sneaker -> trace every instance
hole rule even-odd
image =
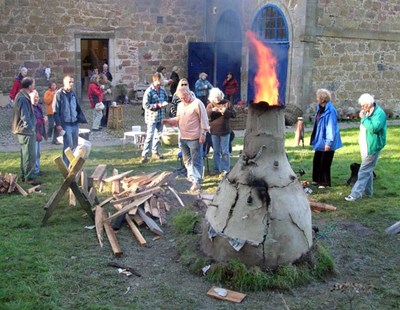
[[[356,198],[350,195],[349,195],[345,197],[345,200],[351,202],[355,201],[359,198]]]
[[[164,159],[164,156],[161,155],[157,153],[153,153],[155,154],[152,154],[152,159],[159,160],[160,159]]]
[[[100,127],[97,129],[91,129],[91,131],[98,132],[96,131],[100,131],[103,129]]]
[[[26,184],[33,185],[33,186],[40,185],[43,183],[40,180],[36,179],[27,179],[23,182]]]
[[[199,184],[195,182],[195,184],[194,182],[190,189],[191,192],[198,192],[200,190],[200,186]]]
[[[146,157],[142,157],[140,161],[141,164],[147,163],[148,162],[148,158]]]
[[[325,189],[327,187],[325,186],[321,185],[317,187],[320,189]]]

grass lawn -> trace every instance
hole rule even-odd
[[[62,200],[45,226],[40,226],[44,213],[43,207],[51,195],[64,181],[53,160],[62,152],[58,150],[44,150],[41,159],[42,170],[47,174],[41,178],[44,182],[42,193],[24,197],[16,193],[10,195],[0,194],[0,309],[221,309],[238,308],[231,304],[221,303],[205,296],[205,292],[210,285],[203,279],[190,274],[173,256],[175,252],[172,232],[159,243],[152,242],[152,235],[146,232],[151,248],[141,248],[130,234],[121,231],[118,236],[124,249],[128,249],[121,261],[132,266],[142,266],[143,278],[122,277],[113,269],[105,267],[109,261],[116,261],[107,242],[104,248],[99,247],[95,232],[84,227],[92,224],[81,207],[69,207],[67,197]],[[276,292],[249,293],[242,306],[252,309],[283,309],[283,299],[290,309],[400,309],[400,235],[389,236],[385,234],[385,229],[400,220],[400,142],[400,126],[389,127],[387,145],[381,154],[376,171],[373,197],[354,202],[345,202],[343,198],[351,192],[345,181],[350,177],[349,164],[360,161],[358,142],[358,129],[342,130],[343,149],[336,151],[332,167],[333,187],[328,189],[313,188],[312,198],[337,206],[337,211],[326,213],[313,213],[313,224],[319,228],[316,238],[328,249],[335,260],[336,277],[317,283],[313,283],[286,293]],[[139,164],[140,155],[131,145],[93,148],[90,157],[85,164],[85,170],[91,173],[98,164],[108,164],[108,176],[115,167],[121,172],[134,169],[135,173],[159,171],[171,171],[178,167],[175,148],[164,146],[164,153],[168,159],[143,165]],[[300,178],[311,181],[313,151],[309,147],[303,148],[294,145],[294,134],[287,134],[286,149],[294,171],[302,169],[307,173]],[[19,152],[0,153],[0,172],[19,173]],[[217,177],[205,176],[203,190],[212,193],[217,189],[218,181]],[[368,288],[357,291],[345,286],[340,289],[333,289],[335,283],[357,283]],[[237,159],[243,140],[237,137],[234,141],[233,164]],[[110,188],[98,195],[100,201],[110,196]],[[157,256],[170,258],[167,264],[160,266]],[[167,247],[166,252],[157,247],[162,241]],[[306,145],[310,134],[306,134]]]

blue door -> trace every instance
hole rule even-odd
[[[204,72],[208,74],[208,81],[214,85],[214,63],[215,43],[203,42],[189,42],[188,49],[188,79],[190,88],[193,92],[196,80],[197,81],[201,72]]]
[[[258,13],[253,23],[252,30],[256,35],[258,39],[271,49],[277,59],[277,67],[276,69],[279,82],[279,97],[278,99],[282,105],[285,105],[286,86],[289,44],[288,37],[288,29],[286,20],[281,10],[274,5],[265,5]],[[249,60],[248,95],[248,99],[251,100],[254,98],[254,86],[253,82],[256,72],[256,67],[255,58],[250,49]]]

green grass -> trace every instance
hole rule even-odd
[[[143,309],[150,303],[161,309],[165,298],[172,310],[184,305],[177,300],[182,299],[185,305],[191,305],[194,300],[199,309],[204,302],[204,296],[193,296],[183,288],[181,292],[169,288],[168,279],[157,284],[160,290],[159,296],[143,279],[141,286],[134,286],[134,279],[128,280],[120,276],[115,276],[115,270],[105,267],[109,261],[115,260],[109,247],[100,248],[94,232],[83,228],[92,224],[81,207],[69,207],[65,196],[44,227],[40,225],[44,215],[43,207],[51,195],[64,180],[54,163],[54,158],[60,155],[61,150],[43,150],[41,160],[42,170],[46,172],[42,193],[24,197],[16,193],[9,195],[0,195],[0,309]],[[365,308],[398,308],[400,296],[396,288],[400,287],[399,246],[398,236],[388,236],[383,232],[387,227],[400,220],[399,178],[400,172],[400,127],[390,127],[388,133],[388,144],[381,154],[376,171],[377,177],[374,187],[374,196],[350,204],[343,199],[351,190],[345,183],[350,174],[349,164],[361,161],[357,141],[358,129],[342,130],[344,147],[336,152],[332,167],[333,187],[325,190],[313,189],[313,198],[337,206],[336,212],[313,214],[313,225],[317,225],[320,230],[316,237],[327,251],[331,254],[339,271],[336,281],[356,281],[374,284],[373,293],[360,301]],[[175,148],[165,148],[164,153],[169,159],[144,165],[139,164],[140,154],[129,145],[98,148],[94,148],[84,167],[90,173],[100,163],[108,165],[107,171],[110,176],[114,167],[121,172],[133,169],[135,173],[172,170],[178,167]],[[295,309],[318,308],[318,303],[326,304],[328,299],[339,308],[346,308],[347,302],[341,295],[329,296],[329,287],[313,294],[314,299],[303,297],[301,291],[284,298]],[[304,148],[293,146],[294,136],[288,133],[286,143],[288,156],[294,171],[303,169],[307,172],[301,179],[311,180],[311,172],[313,152],[309,147]],[[19,152],[0,153],[0,171],[19,174]],[[277,284],[283,277],[295,280],[306,276],[290,267],[284,267],[276,276]],[[218,185],[218,177],[205,176],[204,185],[205,192],[213,193]],[[192,264],[197,268],[207,262],[188,254],[182,264]],[[236,162],[243,140],[236,137],[232,162]],[[237,277],[238,285],[245,288],[249,286],[247,277]],[[325,262],[315,266],[317,270],[329,266],[329,255],[323,255]],[[144,252],[129,236],[129,244],[138,253]],[[235,274],[245,274],[237,262],[232,268]],[[98,194],[100,201],[110,196],[109,187],[106,192]],[[187,223],[194,225],[198,218],[186,215]],[[135,287],[134,293],[124,295],[127,286]],[[260,280],[258,286],[263,288],[270,287]],[[366,232],[358,230],[354,223],[358,223]],[[136,259],[134,255],[122,260]],[[260,273],[257,269],[250,271],[254,274]],[[153,264],[153,258],[148,258],[149,264]],[[306,143],[310,140],[307,132]]]

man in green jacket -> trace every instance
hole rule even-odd
[[[30,77],[24,77],[21,82],[22,89],[18,93],[14,102],[14,111],[12,123],[12,132],[17,135],[21,148],[21,177],[24,182],[33,185],[37,185],[42,183],[34,177],[34,172],[36,157],[35,145],[36,139],[36,118],[33,109],[31,99],[29,94],[35,89],[35,80]]]
[[[361,121],[359,142],[362,159],[362,162],[358,174],[358,178],[352,189],[351,194],[345,197],[345,201],[354,201],[360,199],[364,196],[373,196],[373,172],[376,166],[380,152],[386,144],[386,134],[387,130],[386,115],[382,108],[378,104],[374,102],[374,98],[369,94],[362,94],[358,101],[361,107],[360,115]]]

